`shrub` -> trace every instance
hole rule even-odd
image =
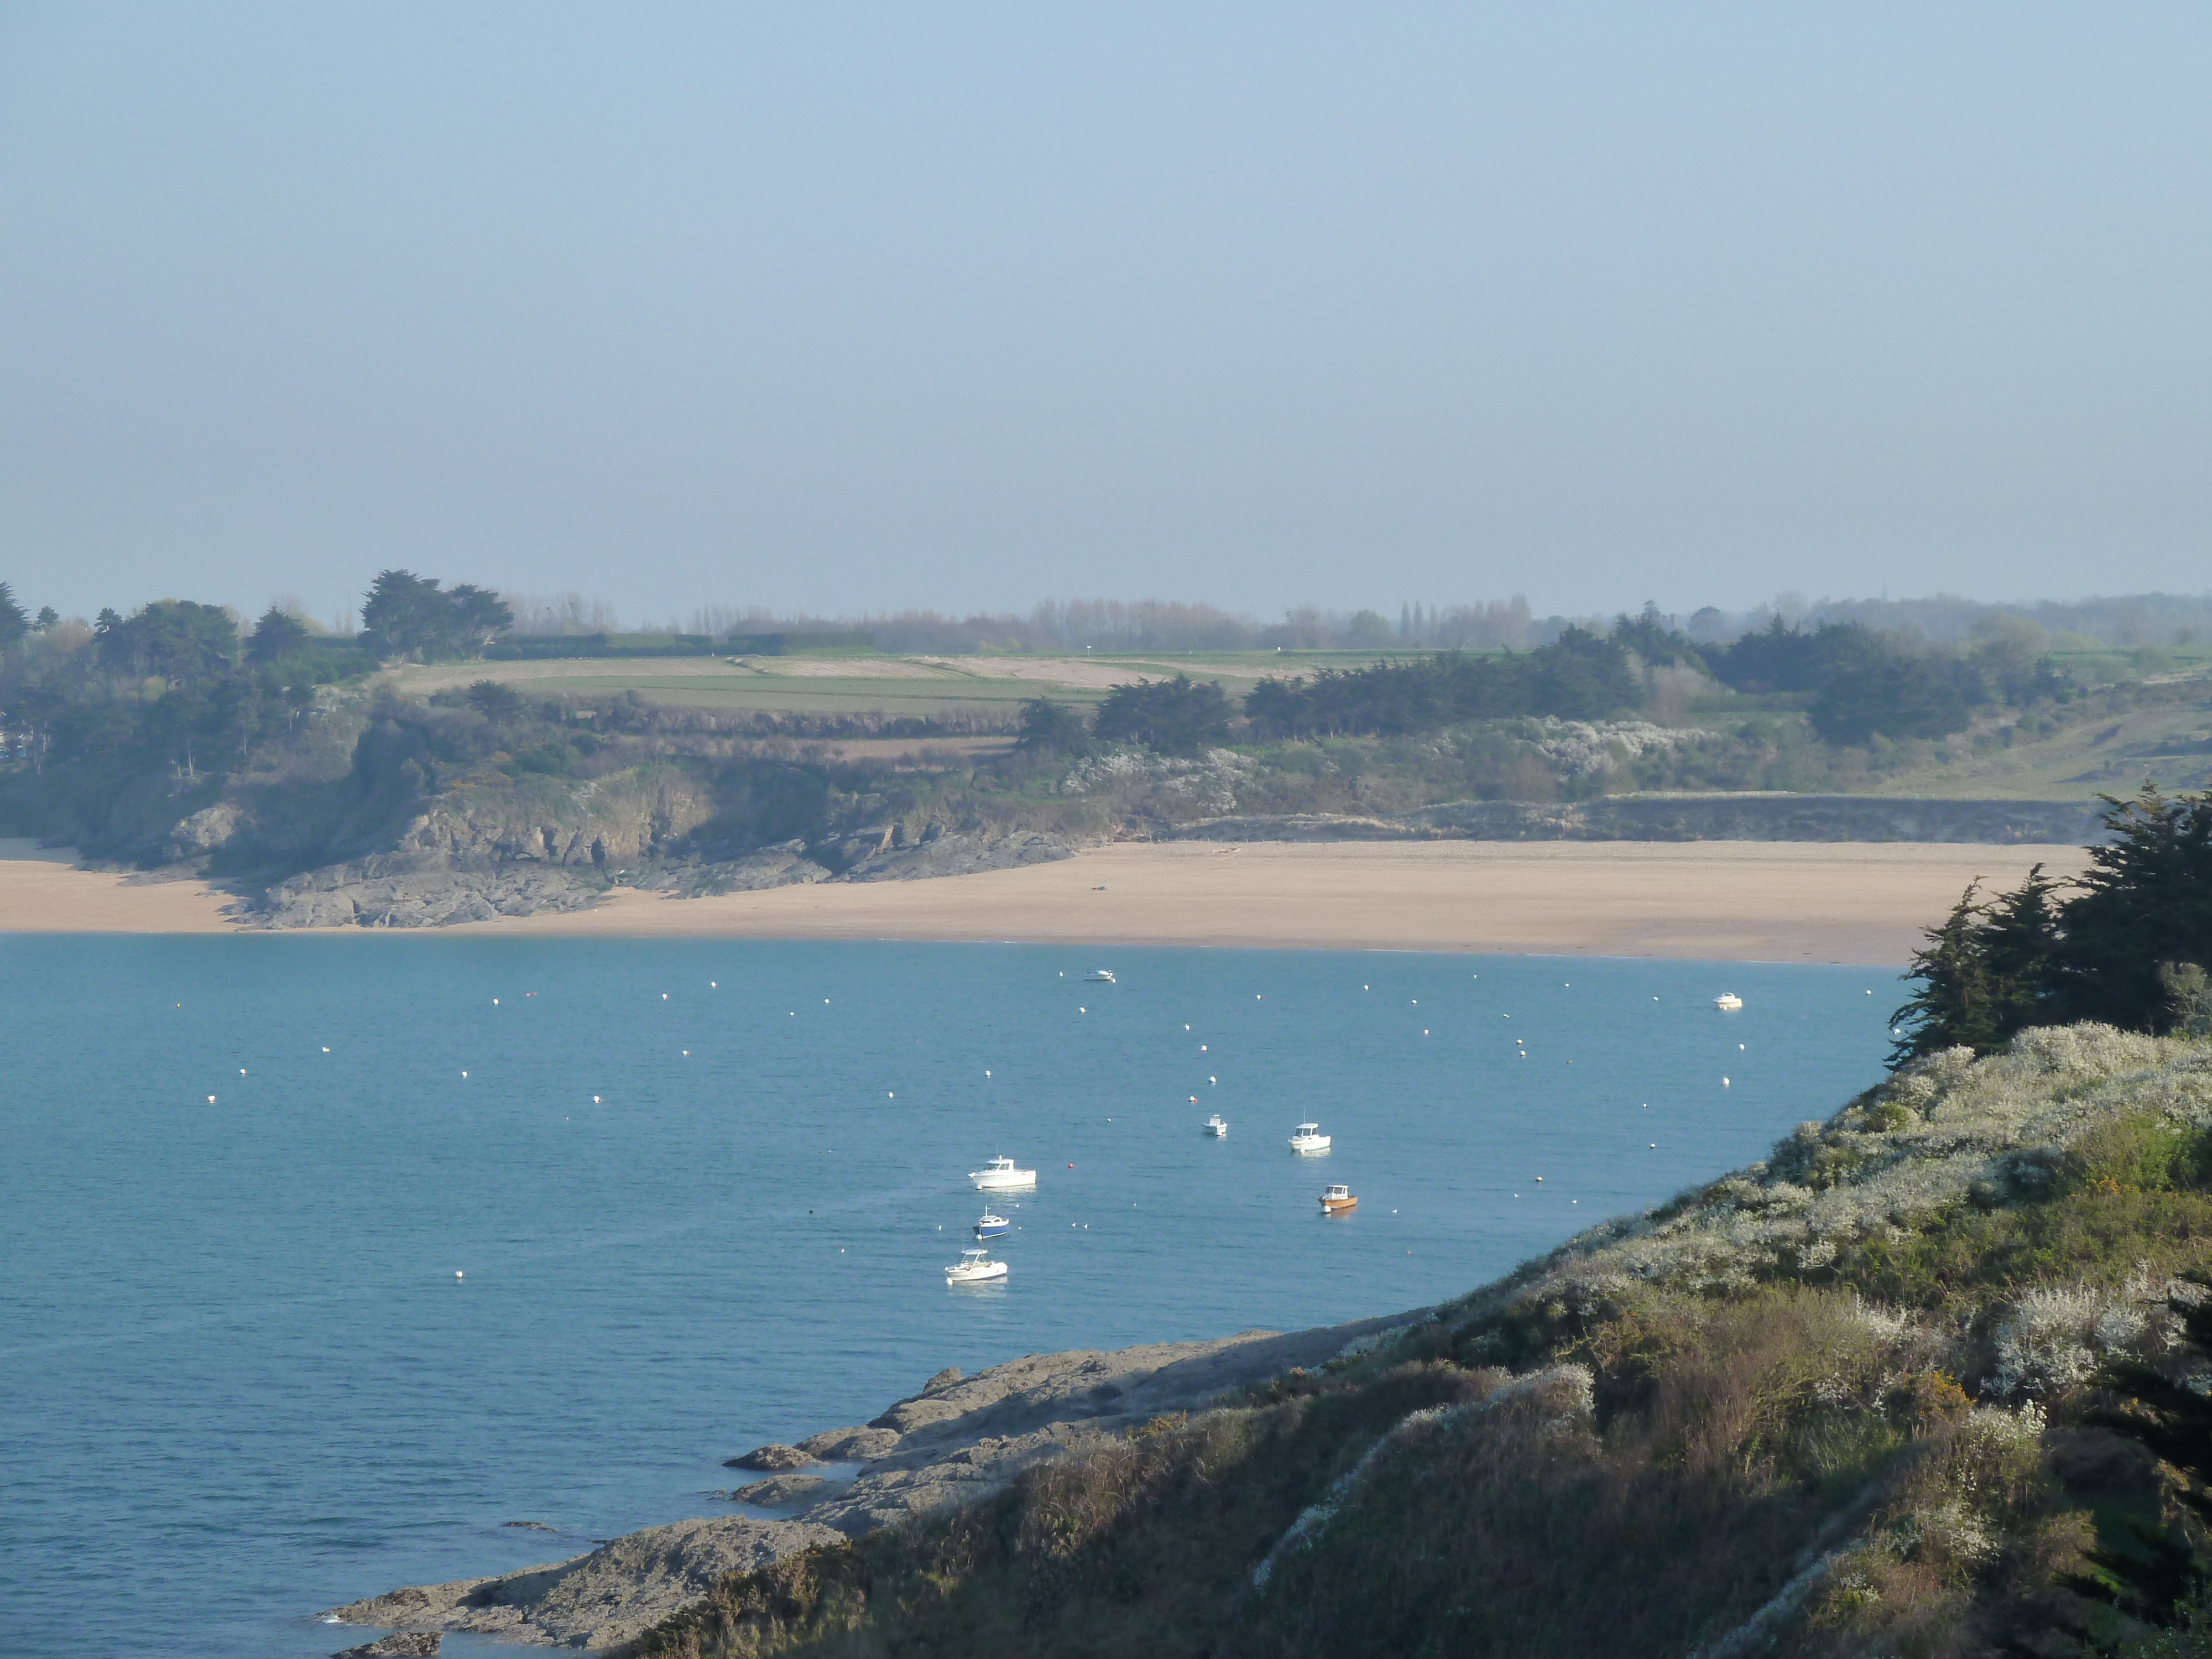
[[[2151,1113],[2132,1113],[2093,1124],[2069,1146],[2058,1169],[2060,1192],[2093,1191],[2109,1194],[2143,1191],[2162,1191],[2194,1183],[2199,1172],[2203,1135],[2185,1131]]]

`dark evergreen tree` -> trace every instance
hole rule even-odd
[[[1899,1032],[1890,1057],[1893,1067],[1923,1054],[1963,1044],[1984,1054],[1999,1048],[2017,1030],[2044,1021],[2056,914],[2051,897],[2059,884],[2045,878],[2039,864],[2021,889],[1992,902],[1978,900],[1978,881],[1970,885],[1943,923],[1927,931],[1928,945],[1914,955],[1910,972],[1920,989],[1890,1018]]]
[[[1705,667],[1702,653],[1685,635],[1666,627],[1655,601],[1646,601],[1639,615],[1632,619],[1624,614],[1617,617],[1608,635],[1614,642],[1637,653],[1648,664],[1683,664],[1700,668]]]
[[[1071,705],[1039,697],[1022,702],[1018,744],[1023,750],[1039,753],[1071,755],[1080,753],[1089,746],[1091,734],[1079,711]]]
[[[382,659],[434,653],[448,647],[455,638],[454,621],[448,596],[440,592],[439,579],[420,577],[407,570],[392,568],[380,572],[365,594],[362,611],[362,642]]]
[[[101,669],[132,678],[157,676],[177,686],[196,684],[228,672],[237,659],[239,647],[236,623],[225,608],[196,602],[165,599],[155,601],[124,620],[109,609],[101,611],[94,647]]]
[[[2212,793],[2167,799],[2147,782],[2135,799],[2124,802],[2108,796],[2104,822],[2112,838],[2088,850],[2092,866],[2077,882],[2081,891],[2064,906],[2062,933],[2052,955],[2052,1001],[2059,1018],[2101,1020],[2134,1029],[2166,1030],[2174,1018],[2160,969],[2165,963],[2212,966]]]
[[[1142,681],[1113,687],[1099,706],[1092,729],[1103,740],[1139,744],[1170,754],[1187,754],[1228,741],[1231,707],[1219,684],[1210,681],[1194,682],[1182,673],[1165,682]]]
[[[466,583],[455,585],[447,594],[453,638],[472,656],[481,657],[488,647],[514,623],[511,609],[495,592]]]
[[[0,651],[10,648],[21,641],[30,630],[30,621],[22,607],[15,599],[10,583],[0,580]]]
[[[272,605],[258,621],[246,646],[246,659],[258,664],[271,664],[294,653],[307,643],[311,633],[304,623]]]

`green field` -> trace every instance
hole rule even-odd
[[[1876,787],[1876,793],[1917,797],[1962,799],[2087,799],[2101,793],[2127,795],[2148,777],[2168,792],[2212,787],[2212,678],[2141,685],[2049,710],[2016,726],[2008,745],[1999,727],[1954,738],[1944,746],[1954,757],[1893,775]]]
[[[1087,705],[1098,702],[1113,684],[1184,673],[1217,682],[1239,697],[1263,676],[1303,673],[1324,666],[1355,666],[1376,659],[1374,652],[1271,652],[1025,657],[919,658],[854,654],[750,658],[576,659],[400,667],[388,672],[384,682],[404,695],[422,696],[489,678],[532,694],[586,701],[630,692],[666,705],[761,713],[878,713],[926,718],[959,710],[1003,713],[1010,720],[1020,702],[1042,696]]]

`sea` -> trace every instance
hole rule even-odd
[[[559,1560],[626,1529],[720,1511],[735,1453],[871,1418],[946,1365],[972,1372],[1024,1353],[1293,1328],[1419,1308],[1466,1291],[1589,1225],[1742,1164],[1880,1078],[1899,986],[1893,969],[1401,953],[860,943],[384,937],[10,937],[0,951],[0,1646],[11,1655],[301,1659],[368,1638],[314,1622],[319,1610],[386,1589]],[[966,1175],[1001,1153],[1039,1171],[1036,1191],[994,1200],[1016,1229],[993,1247],[1011,1273],[997,1285],[949,1287],[944,1276],[983,1206]],[[1334,1136],[1326,1157],[1293,1156],[1285,1138],[1304,1119]],[[1326,1181],[1352,1187],[1357,1213],[1327,1219],[1316,1201]]]

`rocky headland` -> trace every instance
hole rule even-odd
[[[1026,1356],[969,1377],[945,1370],[866,1424],[825,1431],[789,1445],[766,1445],[730,1460],[730,1466],[771,1475],[716,1497],[741,1511],[640,1530],[568,1559],[503,1575],[404,1588],[336,1608],[329,1617],[402,1635],[459,1630],[528,1643],[597,1650],[621,1644],[703,1596],[728,1573],[752,1571],[812,1547],[866,1535],[897,1522],[974,1503],[1000,1492],[1023,1471],[1118,1441],[1133,1428],[1203,1409],[1225,1395],[1364,1348],[1428,1316],[1421,1311],[1285,1334],[1255,1331],[1213,1340]]]

